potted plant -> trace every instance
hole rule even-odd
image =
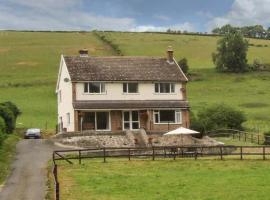
[[[266,131],[268,132],[264,132],[265,142],[265,144],[269,145],[270,143],[270,131]]]

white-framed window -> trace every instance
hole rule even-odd
[[[154,123],[157,124],[169,124],[167,123],[174,124],[181,124],[182,122],[182,114],[180,110],[155,110],[154,113]]]
[[[123,93],[138,93],[138,83],[123,83]]]
[[[97,94],[101,94],[105,93],[105,83],[101,82],[86,82],[88,83],[84,83],[84,93]]]
[[[67,120],[67,124],[70,125],[71,120],[70,117],[70,113],[67,113],[66,116]]]
[[[155,83],[155,93],[175,93],[175,84],[173,83]]]

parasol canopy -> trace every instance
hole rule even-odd
[[[199,132],[189,129],[183,127],[179,127],[181,128],[178,128],[174,130],[164,134],[164,136],[175,135],[186,135],[195,134],[199,134]]]

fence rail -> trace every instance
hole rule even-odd
[[[210,131],[205,134],[211,137],[231,136],[233,137],[231,138],[241,141],[248,142],[256,144],[264,144],[265,141],[264,136],[263,134],[250,132],[236,130],[234,129],[217,129],[219,130]]]

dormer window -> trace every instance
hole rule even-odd
[[[123,83],[123,93],[138,93],[138,83]]]
[[[155,83],[155,93],[175,93],[175,84],[173,83]]]
[[[84,83],[84,93],[96,94],[100,94],[105,93],[105,83],[99,82],[87,82],[89,83]]]

